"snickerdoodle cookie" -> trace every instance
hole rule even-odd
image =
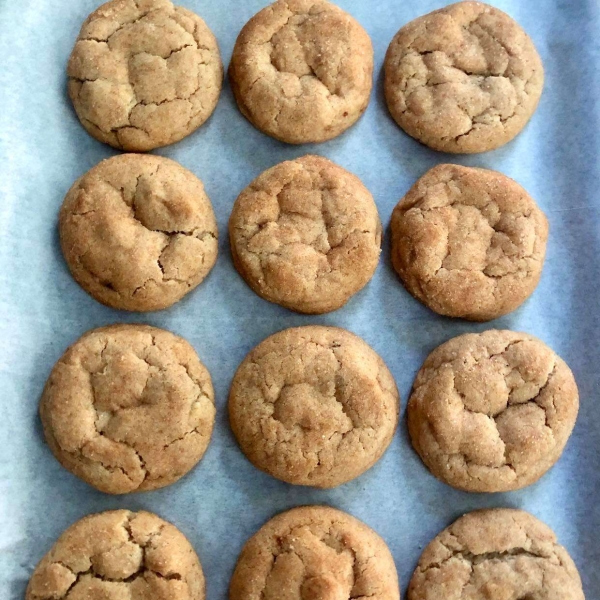
[[[151,513],[142,511],[136,513],[125,510],[116,510],[89,515],[69,527],[59,538],[35,569],[26,591],[26,600],[122,600],[126,599],[147,600],[205,600],[205,579],[197,555],[187,539],[176,527]]]
[[[76,181],[66,196],[60,212],[60,237],[62,250],[73,277],[95,299],[114,308],[136,311],[149,311],[163,309],[178,301],[204,279],[215,263],[218,249],[216,220],[211,203],[199,179],[174,161],[159,156],[128,154],[116,156],[101,162]]]
[[[357,519],[344,512],[325,506],[304,506],[282,513],[271,519],[246,543],[239,558],[230,585],[229,600],[272,600],[276,599],[297,600],[311,599],[328,600],[345,600],[349,598],[369,598],[373,600],[399,600],[400,596],[397,574],[393,558],[386,544],[373,530]]]
[[[541,60],[530,38],[514,20],[500,10],[480,2],[465,1],[450,5],[414,20],[400,29],[389,46],[385,61],[385,95],[390,112],[398,124],[410,135],[433,149],[456,153],[471,153],[488,151],[507,143],[521,131],[536,109],[543,88],[544,76]]]
[[[525,190],[513,180],[495,171],[447,164],[442,164],[431,169],[419,179],[394,209],[391,222],[392,248],[392,262],[408,291],[438,314],[485,322],[513,311],[531,295],[538,283],[544,262],[548,229],[546,217]]]
[[[215,416],[214,395],[210,375],[189,343],[172,333],[149,326],[132,324],[107,326],[89,331],[67,350],[54,367],[44,389],[40,404],[40,414],[47,442],[55,456],[64,467],[99,490],[116,494],[160,488],[175,482],[188,472],[202,457],[210,440]]]
[[[265,133],[282,141],[295,144],[326,141],[337,136],[354,124],[367,107],[372,86],[373,50],[369,36],[357,21],[337,6],[325,0],[278,0],[255,15],[243,28],[235,44],[229,71],[232,88],[240,110],[253,125]]]
[[[306,313],[322,313],[339,309],[354,294],[365,286],[371,278],[377,266],[381,247],[381,226],[377,208],[370,193],[358,178],[325,158],[309,155],[281,163],[265,171],[242,192],[234,205],[229,224],[232,253],[236,268],[253,290],[262,297],[296,311]]]
[[[518,489],[535,482],[558,460],[573,429],[578,411],[578,391],[572,372],[563,360],[541,341],[527,334],[508,331],[491,330],[480,334],[465,334],[452,339],[435,349],[428,357],[417,375],[408,406],[408,424],[413,446],[434,475],[446,483],[463,490],[479,492],[497,492]]]
[[[222,85],[223,69],[216,39],[202,19],[187,9],[173,5],[170,0],[111,0],[94,11],[84,22],[68,63],[69,94],[81,123],[93,137],[114,147],[129,151],[146,151],[181,140],[205,122],[216,106]]]
[[[247,355],[235,374],[229,397],[229,415],[232,429],[244,453],[255,466],[277,478],[290,483],[326,488],[337,486],[358,476],[371,467],[381,456],[391,441],[398,419],[399,397],[393,377],[381,358],[362,339],[341,328],[320,326],[305,326],[281,331],[264,340]]]
[[[450,599],[455,600],[584,600],[580,576],[574,563],[564,547],[558,544],[554,533],[550,528],[528,513],[521,510],[509,509],[492,509],[472,512],[465,515],[439,534],[425,549],[411,580],[408,591],[408,600]]]

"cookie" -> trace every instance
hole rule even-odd
[[[281,163],[265,171],[242,192],[234,205],[229,224],[231,247],[235,266],[251,288],[263,298],[299,312],[314,314],[332,311],[341,307],[372,278],[378,263],[381,245],[381,224],[376,206],[370,193],[358,178],[325,158],[309,155]]]
[[[409,586],[407,600],[451,599],[456,600],[510,600],[514,599],[559,600],[584,600],[581,581],[577,569],[565,548],[558,544],[554,532],[543,523],[525,511],[512,509],[492,509],[472,512],[463,516],[442,532],[427,546],[420,559]]]
[[[320,326],[307,326],[287,329],[268,337],[249,353],[239,367],[234,377],[229,398],[229,416],[232,429],[243,452],[256,467],[287,483],[325,488],[334,487],[357,477],[368,469],[380,458],[392,439],[398,419],[399,397],[394,379],[382,359],[359,337],[341,328]]]
[[[400,600],[397,574],[393,558],[385,543],[373,530],[357,519],[341,511],[325,506],[306,506],[293,509],[278,515],[266,523],[246,544],[239,558],[230,585],[229,600],[272,600],[276,599],[297,600],[305,599],[340,600],[350,598],[370,598],[374,600]]]
[[[66,196],[61,209],[59,226],[62,251],[73,277],[95,299],[110,307],[133,311],[152,311],[169,307],[198,285],[207,275],[216,262],[218,246],[217,224],[211,203],[199,179],[174,161],[159,156],[126,154],[102,161],[74,183]]]
[[[393,118],[404,131],[424,144],[436,150],[455,153],[485,152],[506,144],[522,130],[536,109],[543,88],[544,74],[541,60],[531,39],[515,21],[502,11],[480,2],[465,1],[450,5],[414,20],[400,29],[389,46],[384,63],[384,87],[387,104]]]
[[[214,394],[210,375],[189,343],[174,334],[154,327],[130,324],[104,327],[89,331],[68,349],[54,367],[44,389],[40,403],[40,414],[47,442],[54,455],[64,467],[94,487],[106,493],[119,494],[160,488],[175,482],[192,469],[204,454],[210,439],[215,417]]]
[[[408,291],[431,309],[442,315],[478,321],[491,320],[515,310],[532,294],[539,281],[545,256],[548,228],[546,217],[525,190],[513,180],[495,171],[456,165],[442,164],[433,168],[420,178],[393,210],[391,224],[392,246],[392,263]]]
[[[326,141],[339,135],[357,121],[368,105],[372,85],[373,63],[373,49],[369,36],[357,21],[337,6],[325,0],[279,0],[259,12],[245,25],[236,41],[229,70],[232,89],[241,112],[259,130],[279,140],[294,144]]]
[[[146,151],[176,142],[187,136],[205,122],[216,107],[223,81],[223,68],[216,39],[202,19],[187,9],[173,5],[170,0],[113,0],[101,6],[90,15],[83,24],[68,63],[68,91],[79,119],[90,135],[102,142],[126,151]]]
[[[177,528],[152,513],[141,511],[116,510],[89,515],[74,524],[63,533],[37,566],[29,582],[25,596],[26,600],[84,600],[93,599],[118,600],[129,598],[140,600],[162,599],[167,600],[205,600],[205,582],[200,562],[190,543]]]
[[[559,459],[575,424],[579,405],[577,388],[572,372],[563,360],[544,343],[530,335],[508,331],[490,330],[480,334],[465,334],[452,339],[435,349],[428,357],[417,375],[408,405],[408,426],[414,448],[434,475],[450,485],[463,490],[475,492],[503,492],[522,488],[538,480]]]

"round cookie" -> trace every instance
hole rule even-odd
[[[442,315],[486,322],[515,310],[531,295],[538,284],[544,262],[548,230],[547,218],[526,191],[513,180],[495,171],[447,164],[441,164],[431,169],[419,179],[394,209],[391,221],[392,263],[408,291],[431,309]]]
[[[25,600],[86,600],[91,599],[118,600],[129,598],[140,600],[205,600],[205,581],[200,562],[190,543],[177,528],[152,513],[142,511],[135,513],[124,509],[89,515],[72,525],[63,533],[37,566],[28,584]]]
[[[401,28],[391,42],[384,63],[384,87],[387,104],[393,118],[406,133],[433,149],[453,153],[473,153],[491,150],[507,143],[521,131],[536,109],[543,88],[544,74],[541,60],[531,39],[515,21],[502,11],[480,2],[465,1],[450,5],[418,18]]]
[[[244,27],[236,40],[229,71],[232,89],[241,112],[258,130],[284,142],[296,144],[326,141],[339,135],[357,121],[368,105],[372,84],[373,62],[373,48],[368,34],[356,20],[337,6],[325,0],[279,0],[257,13]]]
[[[268,337],[249,353],[239,367],[234,377],[229,398],[229,412],[231,427],[243,452],[256,467],[287,483],[327,488],[337,486],[361,475],[379,459],[391,441],[398,419],[399,397],[393,377],[381,358],[362,339],[340,328],[320,326],[306,326],[287,329]]]
[[[177,142],[191,133],[206,121],[216,106],[223,81],[223,68],[216,39],[202,19],[187,9],[173,5],[170,0],[111,0],[94,11],[83,24],[68,63],[68,90],[79,120],[93,137],[116,148],[129,151],[145,151]]]
[[[113,157],[101,162],[76,181],[67,194],[61,208],[59,226],[62,251],[73,277],[96,300],[114,308],[135,311],[152,311],[169,307],[198,285],[206,276],[216,262],[218,247],[218,230],[212,206],[200,180],[174,161],[159,156],[127,154]]]
[[[374,600],[400,600],[398,578],[393,558],[385,543],[374,531],[357,519],[341,511],[325,506],[306,506],[293,509],[278,515],[266,523],[246,544],[239,558],[230,585],[229,600],[268,600],[283,598],[287,600],[315,599],[330,600],[345,600],[349,598],[370,598]]]
[[[465,515],[439,534],[424,550],[409,585],[407,600],[451,599],[456,600],[510,600],[514,599],[557,600],[584,600],[580,576],[571,558],[563,546],[559,545],[552,530],[527,512],[513,509],[492,509],[472,512]]]
[[[281,163],[265,171],[242,192],[234,205],[229,224],[231,247],[235,266],[251,288],[263,298],[299,312],[314,314],[332,311],[341,307],[371,279],[378,263],[381,246],[381,224],[376,206],[370,193],[358,178],[325,158],[309,155]]]
[[[189,343],[172,333],[149,326],[129,324],[108,326],[89,331],[68,349],[54,367],[44,389],[40,403],[40,414],[47,442],[54,455],[64,467],[94,487],[106,493],[119,494],[160,488],[175,482],[193,468],[203,455],[209,443],[215,418],[214,394],[210,375]]]
[[[579,404],[577,387],[571,371],[564,361],[544,343],[530,335],[508,331],[491,330],[480,334],[465,334],[452,339],[438,347],[429,355],[417,375],[408,405],[408,427],[414,448],[434,475],[451,486],[471,492],[503,492],[522,488],[536,481],[558,460],[574,427]]]

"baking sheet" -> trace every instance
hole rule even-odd
[[[388,115],[383,98],[381,68],[386,48],[397,29],[408,21],[445,4],[442,0],[337,0],[369,31],[375,46],[376,84],[369,108],[358,124],[339,138],[321,145],[287,146],[260,134],[239,114],[227,84],[213,117],[198,131],[180,143],[156,152],[179,161],[202,179],[214,205],[221,234],[218,263],[203,285],[169,310],[139,316],[103,307],[80,289],[69,276],[58,245],[57,212],[67,189],[80,174],[116,151],[92,139],[79,124],[67,98],[65,72],[67,60],[82,21],[99,3],[95,0],[0,0],[0,275],[0,598],[21,598],[35,564],[69,524],[91,512],[123,507],[153,511],[177,525],[196,548],[206,572],[208,599],[226,599],[229,579],[242,544],[262,523],[279,511],[305,503],[328,503],[363,519],[386,539],[394,555],[404,591],[424,545],[460,514],[479,507],[511,506],[526,509],[553,527],[579,567],[588,599],[600,598],[600,507],[600,447],[599,360],[600,200],[599,122],[600,10],[599,0],[494,0],[495,5],[511,14],[531,34],[545,63],[546,85],[538,111],[521,136],[498,151],[472,156],[449,156],[429,150],[403,134]],[[290,486],[257,471],[241,454],[228,426],[225,408],[229,385],[236,367],[251,348],[274,331],[311,322],[342,326],[360,335],[382,355],[396,378],[402,397],[402,416],[414,375],[428,352],[453,335],[495,327],[527,331],[550,344],[573,368],[581,393],[581,411],[575,431],[558,465],[538,483],[520,492],[491,495],[463,494],[433,479],[410,447],[404,418],[385,457],[364,476],[329,492]],[[250,291],[233,268],[225,229],[230,209],[239,191],[265,168],[309,152],[322,154],[358,175],[373,193],[386,229],[394,205],[420,175],[437,163],[448,161],[500,170],[518,181],[533,195],[550,220],[550,239],[541,283],[531,300],[514,313],[485,325],[439,318],[410,297],[396,278],[389,261],[389,235],[374,280],[341,311],[317,317],[298,315],[264,301]],[[158,491],[116,497],[99,493],[64,470],[45,447],[36,407],[46,376],[66,347],[88,329],[115,322],[146,322],[184,335],[194,346],[213,376],[218,409],[216,429],[204,460],[179,483]],[[180,0],[181,4],[201,14],[217,36],[226,65],[237,34],[245,22],[266,3],[262,0]]]

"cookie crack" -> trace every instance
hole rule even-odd
[[[497,286],[502,279],[519,275],[529,275],[533,269],[529,261],[536,258],[535,246],[531,252],[526,252],[510,239],[511,244],[517,248],[516,253],[509,253],[501,246],[494,245],[494,236],[500,234],[507,236],[506,232],[498,225],[499,219],[494,219],[485,213],[488,207],[495,205],[502,218],[508,214],[515,220],[521,218],[528,220],[532,217],[532,211],[523,212],[515,211],[502,211],[493,197],[483,206],[463,203],[459,198],[451,198],[447,204],[425,208],[421,205],[427,200],[425,195],[416,202],[401,211],[403,216],[409,213],[418,214],[424,221],[426,213],[439,212],[445,209],[451,209],[458,212],[458,206],[463,206],[476,210],[485,222],[494,231],[485,250],[486,254],[486,265],[480,268],[454,267],[449,268],[443,264],[452,256],[452,251],[449,238],[450,232],[450,226],[444,221],[446,238],[445,251],[444,256],[437,257],[440,265],[431,273],[424,275],[424,283],[428,284],[438,276],[441,271],[459,271],[480,273]],[[490,273],[489,270],[499,264],[499,259],[495,259],[492,263],[487,255],[492,247],[500,248],[502,259],[510,260],[511,264],[516,266],[515,270],[499,274]],[[447,185],[456,184],[454,190],[458,189],[458,179],[451,177],[443,183]],[[475,230],[471,229],[466,232],[466,236],[473,234]],[[460,212],[457,217],[457,221],[461,220]]]
[[[93,374],[87,371],[89,378],[89,387],[92,397],[91,407],[94,412],[94,427],[96,435],[105,439],[116,446],[124,446],[133,451],[137,458],[139,463],[139,467],[143,474],[143,480],[139,483],[138,488],[148,476],[148,469],[142,456],[135,445],[123,440],[116,440],[108,436],[98,427],[98,423],[100,416],[96,406],[95,387],[92,378]],[[126,468],[116,465],[108,465],[99,459],[91,462],[98,462],[105,469],[112,472],[116,469],[121,472],[130,480],[133,485],[135,478],[127,472]],[[83,454],[83,448],[88,445],[94,442],[93,437],[85,441],[81,449],[81,456],[85,458]],[[106,349],[108,344],[106,344],[101,354],[101,358]],[[106,369],[107,363],[104,364]]]
[[[404,97],[404,106],[400,113],[414,112],[409,105],[408,100],[411,95],[423,88],[429,88],[455,83],[449,79],[436,83],[432,83],[434,67],[428,66],[423,57],[433,54],[440,54],[448,58],[452,63],[451,67],[464,74],[468,79],[468,84],[476,87],[488,97],[488,106],[478,113],[472,113],[467,107],[461,107],[457,102],[456,107],[462,110],[470,122],[468,128],[460,134],[440,137],[441,142],[452,140],[456,143],[470,136],[481,123],[477,121],[484,115],[497,119],[497,123],[503,127],[522,110],[522,105],[528,96],[527,87],[536,72],[535,68],[531,68],[527,77],[519,77],[509,70],[511,66],[510,59],[516,56],[507,45],[487,27],[481,24],[481,12],[477,17],[468,23],[458,23],[465,36],[475,40],[486,62],[487,69],[472,70],[462,67],[457,67],[453,55],[444,50],[420,51],[413,47],[415,39],[405,48],[399,61],[398,66],[409,56],[420,56],[427,71],[425,80],[421,82],[419,73],[413,69],[408,76],[401,75],[399,83],[399,87]],[[515,94],[516,100],[511,113],[503,116],[503,109],[493,104],[493,91],[484,89],[490,79],[501,78],[508,82]],[[507,57],[506,64],[503,71],[499,72],[490,68],[483,41],[487,37],[500,47]],[[415,81],[417,85],[413,85],[407,93],[409,81]],[[446,11],[447,15],[456,22],[452,12]],[[428,28],[427,21],[424,28]]]
[[[300,166],[302,171],[310,174],[313,184],[311,191],[318,190],[321,196],[321,217],[323,232],[327,239],[327,248],[323,248],[320,242],[323,235],[318,235],[311,241],[289,241],[278,238],[278,250],[250,249],[251,242],[267,227],[279,227],[283,216],[292,215],[299,219],[314,222],[316,220],[300,212],[294,211],[292,207],[282,207],[282,194],[293,189],[294,185],[294,180],[285,184],[275,195],[279,208],[278,214],[276,219],[263,222],[247,237],[245,227],[235,227],[244,237],[244,250],[258,257],[261,270],[264,278],[264,261],[271,256],[282,256],[282,250],[287,246],[294,246],[299,244],[311,248],[326,258],[329,266],[328,270],[324,272],[320,270],[315,275],[315,279],[326,276],[339,270],[331,267],[332,251],[345,245],[349,238],[357,234],[366,235],[375,235],[374,231],[357,226],[345,232],[337,243],[331,244],[330,238],[332,230],[336,224],[329,213],[324,196],[329,189],[326,185],[321,184],[322,172],[315,173],[301,164]],[[349,222],[356,217],[353,213],[347,216],[345,223]],[[349,248],[349,253],[357,248],[360,243]]]
[[[359,421],[348,409],[347,403],[343,399],[340,381],[340,373],[343,368],[342,360],[336,355],[336,349],[341,348],[341,343],[333,341],[330,345],[325,345],[308,338],[300,338],[296,348],[311,345],[319,347],[331,354],[337,364],[336,374],[334,376],[334,393],[329,398],[339,404],[342,413],[348,419],[350,426],[347,432],[337,429],[321,440],[321,448],[315,451],[306,449],[303,444],[300,450],[306,460],[316,456],[316,463],[310,466],[306,474],[308,479],[315,478],[317,470],[321,476],[323,469],[323,464],[321,460],[321,455],[332,448],[328,445],[334,438],[339,437],[333,452],[338,452],[340,446],[348,435],[355,433],[354,440],[365,452],[365,445],[360,436],[355,432],[373,432],[374,428]],[[310,433],[313,429],[307,428],[300,423],[294,423],[294,431],[301,434],[303,438],[306,433]],[[283,439],[279,438],[277,443],[285,445],[291,445],[295,443],[294,439]],[[282,392],[289,384],[284,384],[273,403],[274,405],[280,400]],[[271,414],[268,418],[281,422],[275,415]],[[328,471],[334,469],[336,465],[335,461],[328,467]],[[376,382],[379,386],[379,378]],[[284,427],[288,428],[283,422]],[[264,453],[269,456],[268,452]],[[255,363],[260,367],[259,363]]]
[[[87,374],[89,388],[91,395],[91,408],[94,413],[94,435],[84,439],[78,451],[68,451],[58,444],[62,451],[82,461],[101,465],[103,469],[112,473],[120,472],[138,489],[145,481],[160,478],[160,476],[153,475],[145,460],[142,452],[138,446],[125,440],[115,439],[107,434],[99,427],[100,413],[96,405],[96,390],[92,379],[94,375],[103,375],[110,364],[105,356],[109,343],[108,338],[99,353],[102,364],[100,368],[92,371],[86,368],[79,362],[79,367]],[[116,447],[126,448],[134,453],[139,463],[139,467],[143,474],[143,479],[136,484],[137,478],[122,466],[107,463],[98,457],[92,458],[87,457],[84,453],[86,447],[94,443],[95,436],[103,438]],[[197,391],[197,395],[190,405],[190,414],[196,404],[203,398],[210,399],[203,386],[192,376],[188,365],[181,363],[173,362],[163,366],[157,366],[150,363],[145,353],[133,353],[137,358],[145,363],[149,369],[155,368],[160,372],[165,372],[168,367],[175,365],[181,367],[185,376],[191,381]],[[182,440],[191,434],[203,435],[200,431],[201,423],[187,431],[182,436],[176,437],[163,446],[163,451],[174,443]],[[147,381],[138,399],[138,405],[143,403],[142,399],[152,373],[149,372]],[[156,345],[155,335],[151,333],[151,343],[147,345],[146,349]],[[111,417],[122,409],[103,411],[110,413]],[[132,408],[130,405],[125,408]]]
[[[108,43],[113,36],[122,30],[126,27],[136,24],[153,10],[148,10],[139,15],[130,21],[126,21],[121,24],[105,38],[97,38],[93,36],[81,38],[83,40],[92,40],[92,41]],[[141,10],[137,4],[136,2],[137,10]]]
[[[503,445],[503,453],[504,463],[500,465],[492,465],[469,458],[461,446],[457,452],[447,452],[439,441],[436,433],[428,422],[430,433],[440,452],[448,457],[456,457],[461,459],[466,467],[475,467],[493,470],[507,467],[513,471],[516,477],[520,476],[520,470],[511,457],[511,449],[507,444],[498,427],[498,421],[506,411],[515,406],[535,405],[544,411],[545,427],[552,439],[556,439],[549,415],[549,408],[540,403],[540,398],[550,384],[557,370],[558,363],[555,359],[547,377],[534,396],[525,402],[511,403],[510,398],[516,387],[511,387],[507,380],[510,374],[506,373],[504,377],[509,393],[506,407],[491,415],[485,412],[467,407],[467,397],[456,387],[455,374],[455,361],[446,361],[436,364],[430,368],[432,375],[444,367],[449,367],[452,375],[452,388],[462,402],[462,412],[485,416],[492,422],[499,439]],[[493,353],[489,353],[485,360],[492,360],[498,357],[504,357],[507,368],[509,364],[504,356],[510,348],[521,343],[526,340],[518,339],[507,343],[501,351]],[[430,383],[431,376],[413,386],[413,393],[420,388]],[[460,447],[464,442],[464,430],[461,434]],[[469,475],[477,479],[477,474],[470,471]],[[552,396],[552,406],[556,409]],[[475,366],[481,361],[475,360]]]
[[[530,558],[537,561],[541,560],[545,561],[550,558],[543,554],[534,552],[521,547],[516,547],[509,550],[483,553],[474,553],[467,550],[459,550],[451,548],[445,544],[441,540],[437,540],[450,552],[450,555],[441,561],[431,563],[423,567],[417,567],[421,573],[425,573],[431,570],[443,568],[448,562],[457,559],[466,562],[470,566],[471,570],[476,566],[489,561],[511,563],[513,559],[520,557]]]
[[[170,24],[177,27],[184,36],[191,36],[194,43],[186,43],[169,51],[165,56],[146,51],[140,52],[130,52],[129,49],[117,50],[110,47],[111,38],[124,29],[145,21],[146,17],[154,12],[160,12],[165,10],[161,7],[154,9],[144,10],[137,8],[142,12],[132,20],[124,22],[104,39],[91,36],[78,38],[78,41],[91,41],[108,45],[111,56],[116,56],[115,61],[127,61],[128,79],[127,85],[131,88],[131,96],[130,105],[127,116],[127,124],[111,127],[108,131],[89,118],[79,116],[83,122],[105,134],[113,134],[117,137],[113,142],[118,148],[123,148],[123,143],[119,135],[121,131],[131,128],[144,132],[147,136],[151,137],[149,131],[139,123],[135,125],[131,123],[131,116],[134,109],[138,106],[159,106],[179,100],[185,100],[189,102],[191,107],[191,114],[186,127],[206,109],[201,101],[198,109],[190,99],[202,88],[201,72],[198,73],[199,82],[195,90],[188,94],[181,96],[177,95],[173,98],[166,98],[158,102],[150,102],[138,100],[136,91],[130,71],[131,67],[130,60],[139,54],[145,54],[161,58],[166,61],[174,55],[186,48],[195,48],[199,51],[209,52],[210,60],[197,61],[197,66],[206,66],[219,62],[218,50],[211,49],[199,41],[198,23],[195,23],[193,33],[188,32],[172,15],[177,11],[172,6],[168,16]],[[99,80],[104,80],[116,85],[123,84],[109,77],[99,75],[93,78],[83,78],[69,75],[68,79],[82,84]],[[150,23],[153,28],[165,28],[167,24],[157,23]],[[81,87],[76,94],[81,93]]]
[[[303,531],[316,545],[316,549],[311,546],[310,553],[316,552],[319,545],[332,550],[339,556],[346,554],[351,557],[352,580],[348,582],[344,581],[344,587],[348,589],[348,600],[355,600],[372,597],[376,594],[364,595],[352,595],[358,580],[367,568],[367,563],[375,557],[371,554],[365,558],[360,566],[355,550],[341,539],[340,532],[335,529],[339,528],[342,532],[344,528],[344,523],[332,521],[328,529],[318,533],[307,528],[311,526],[311,522],[290,526],[276,537],[270,553],[271,557],[270,567],[265,576],[264,584],[261,588],[261,598],[265,597],[268,582],[279,558],[288,555],[296,556],[303,568],[302,577],[299,587],[301,590],[305,583],[326,574],[320,567],[315,568],[305,558],[303,544],[298,550],[293,545]]]
[[[175,277],[166,277],[163,262],[163,255],[173,241],[178,236],[192,237],[201,241],[208,237],[218,239],[214,232],[197,227],[190,230],[172,230],[148,227],[137,215],[135,199],[137,194],[141,179],[145,177],[149,179],[155,177],[160,169],[160,164],[151,173],[142,173],[137,176],[131,199],[131,204],[126,200],[124,187],[117,187],[107,180],[102,181],[118,193],[123,203],[129,211],[129,217],[146,231],[163,235],[166,239],[155,260],[162,277],[160,281],[153,277],[149,277],[141,284],[137,286],[129,293],[125,290],[117,290],[110,282],[105,280],[88,268],[83,266],[83,260],[91,249],[76,258],[82,269],[90,275],[101,286],[110,289],[119,295],[133,297],[144,289],[151,282],[158,284],[171,281],[184,284],[189,288],[193,284],[187,279],[182,279]],[[74,214],[78,216],[84,216],[95,213],[95,209]],[[203,264],[206,258],[203,253],[201,263]]]
[[[309,55],[313,39],[302,41],[298,35],[309,20],[316,18],[328,11],[327,7],[320,11],[293,11],[286,2],[287,19],[273,31],[268,40],[259,44],[249,41],[241,43],[245,45],[270,46],[269,59],[270,72],[263,72],[254,81],[244,85],[246,93],[250,92],[255,83],[260,79],[268,78],[271,84],[275,86],[279,83],[283,74],[292,76],[299,82],[299,91],[295,95],[289,90],[278,101],[278,108],[273,117],[274,125],[279,126],[279,118],[287,101],[297,103],[303,98],[308,96],[304,82],[310,80],[317,83],[325,98],[331,106],[333,98],[345,99],[345,94],[340,93],[340,86],[338,82],[343,64],[349,53],[350,46],[349,35],[345,35],[345,45],[346,49],[336,66],[336,71],[329,86],[322,78],[319,72],[317,61],[322,53],[312,59]],[[300,51],[303,62],[303,67],[292,71],[284,69],[285,65],[277,65],[278,50],[273,39],[285,30],[289,31],[296,41]],[[324,127],[330,129],[335,125],[331,123]],[[344,20],[345,29],[349,29],[349,24]],[[297,22],[291,23],[292,19],[296,19]],[[246,104],[242,102],[249,113]],[[284,51],[288,45],[284,44]],[[348,113],[344,113],[344,118]]]
[[[82,571],[78,571],[72,568],[63,561],[51,561],[51,564],[57,564],[69,571],[75,579],[69,586],[62,595],[56,598],[56,600],[66,600],[74,588],[83,581],[90,579],[111,583],[131,584],[140,578],[144,578],[149,574],[161,579],[168,581],[173,580],[187,583],[182,574],[177,572],[164,574],[147,566],[147,549],[154,546],[154,540],[160,537],[164,528],[164,524],[161,524],[158,530],[150,534],[148,541],[144,544],[138,543],[134,538],[131,528],[131,521],[136,517],[130,512],[122,526],[128,538],[128,543],[135,544],[142,552],[142,557],[138,569],[126,577],[121,578],[117,577],[111,577],[98,573],[94,566],[94,559],[96,555],[89,556],[90,567]],[[102,553],[110,552],[117,550],[125,544],[117,544]]]

